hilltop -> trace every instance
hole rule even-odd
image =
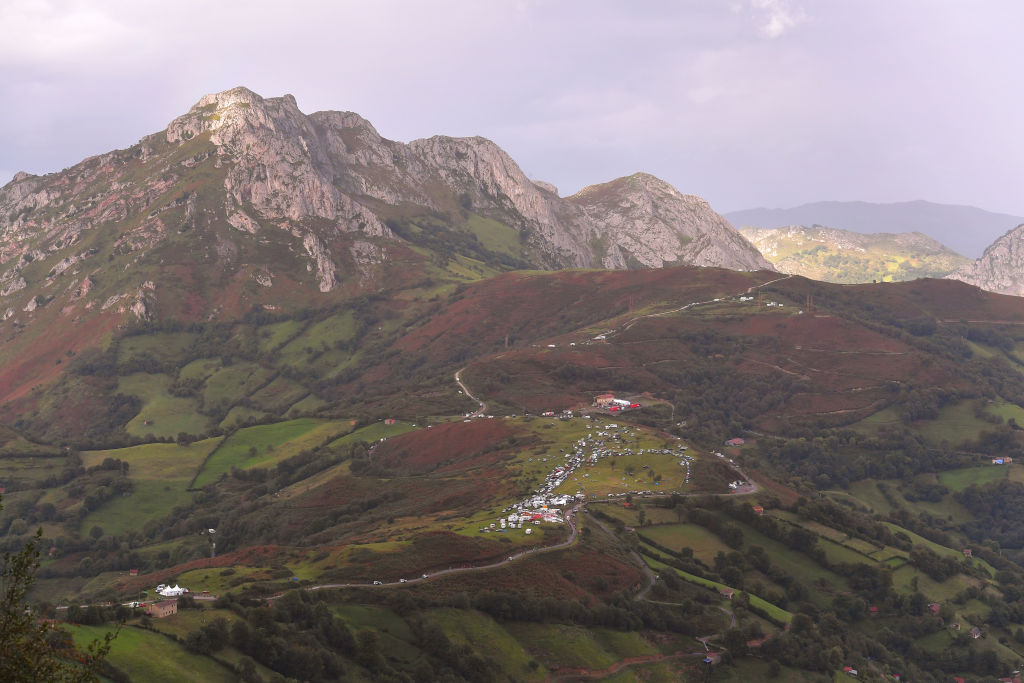
[[[886,233],[864,234],[820,226],[810,227],[791,226],[779,228],[741,228],[740,232],[764,254],[778,271],[825,281],[848,284],[882,281],[902,281],[928,277],[944,277],[970,261],[921,233],[890,234]]]
[[[882,232],[901,233],[920,232],[961,254],[976,259],[989,244],[1011,227],[1024,222],[1023,217],[990,212],[975,207],[941,204],[919,200],[884,204],[857,201],[847,202],[834,201],[816,202],[787,209],[759,208],[726,213],[726,218],[735,225],[745,227],[773,228],[794,225],[806,226],[825,226],[868,234]]]

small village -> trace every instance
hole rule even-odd
[[[571,452],[541,457],[540,462],[555,461],[553,469],[545,478],[543,484],[522,500],[503,509],[507,515],[478,530],[482,533],[503,533],[513,529],[522,529],[524,525],[539,525],[543,522],[565,523],[565,510],[574,503],[588,500],[586,481],[591,475],[581,470],[606,458],[659,453],[676,457],[679,465],[686,470],[681,483],[687,484],[691,481],[693,457],[687,453],[688,447],[679,442],[674,449],[635,449],[625,444],[637,439],[636,428],[614,423],[602,424],[587,424],[587,434],[573,443]],[[594,401],[597,408],[626,406],[635,409],[641,406],[637,402],[617,399],[611,394],[602,394]],[[654,490],[625,490],[617,493],[608,493],[606,497],[620,497],[630,495],[655,495]],[[571,478],[578,484],[574,493],[555,492]],[[622,478],[622,486],[627,487],[628,472]],[[599,494],[589,493],[589,499],[594,500]],[[656,495],[666,495],[667,489],[658,491]],[[524,534],[532,534],[532,529],[527,526]],[[584,419],[595,419],[590,415],[583,415]],[[656,481],[654,485],[660,487],[662,482]],[[564,415],[572,416],[568,411]]]

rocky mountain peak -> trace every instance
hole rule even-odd
[[[987,248],[979,259],[962,267],[948,276],[951,279],[956,279],[992,292],[1020,296],[1024,296],[1024,223],[1006,233]]]
[[[166,136],[168,142],[176,143],[188,140],[206,131],[215,131],[223,127],[262,119],[266,121],[272,118],[267,111],[269,103],[257,94],[245,87],[237,87],[223,92],[204,95],[187,113],[174,119],[167,127]],[[294,97],[287,95],[282,98],[277,98],[272,104],[283,104],[289,102],[298,111]]]
[[[769,265],[704,199],[684,194],[656,177],[641,173],[585,189],[562,199],[553,185],[529,179],[508,154],[488,138],[435,136],[405,144],[383,138],[365,118],[350,112],[302,113],[291,95],[266,99],[245,87],[203,96],[189,111],[130,148],[91,157],[62,172],[39,176],[20,173],[0,191],[0,325],[15,341],[37,321],[40,330],[61,320],[87,323],[97,316],[116,326],[121,316],[158,321],[166,318],[215,319],[226,311],[283,305],[340,290],[348,292],[383,287],[387,277],[397,277],[392,258],[405,254],[405,276],[432,273],[430,259],[442,264],[460,249],[489,267],[632,268],[692,264],[751,270]],[[399,237],[388,225],[406,230]]]
[[[657,267],[679,263],[707,266],[714,265],[741,270],[772,269],[759,252],[702,198],[683,194],[667,182],[647,173],[636,173],[629,176],[585,188],[567,199],[589,219],[606,227],[605,233],[619,251],[628,255],[631,263],[646,267]],[[610,266],[609,259],[603,259],[604,266]]]

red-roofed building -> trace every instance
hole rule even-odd
[[[763,516],[764,514],[764,510],[763,506],[757,505],[752,507],[755,514],[759,516]]]
[[[877,616],[879,613],[879,608],[876,606],[869,606],[868,610],[870,615],[873,616]]]
[[[726,441],[724,445],[731,446],[740,446],[744,445],[745,441],[743,438],[737,438],[733,438]]]

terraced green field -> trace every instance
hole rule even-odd
[[[706,563],[711,564],[718,552],[728,553],[733,550],[712,532],[700,526],[689,524],[674,524],[653,526],[642,529],[641,533],[655,541],[661,545],[676,551],[689,547],[694,551],[694,556]]]
[[[230,405],[243,398],[248,396],[268,382],[274,373],[272,371],[252,363],[239,362],[219,369],[207,379],[203,389],[203,399],[205,404],[211,406],[223,404]]]
[[[108,458],[117,458],[129,464],[129,474],[130,478],[155,479],[161,480],[187,477],[191,478],[203,461],[221,441],[223,437],[215,437],[184,445],[160,443],[142,445],[118,449],[83,451],[80,455],[84,467],[92,467],[98,465]]]
[[[306,322],[295,320],[289,320],[278,323],[274,323],[261,326],[257,332],[258,346],[259,350],[263,353],[269,352],[278,348],[292,339],[302,331],[306,327]]]
[[[645,555],[641,555],[648,566],[660,572],[665,571],[675,572],[681,578],[689,582],[719,591],[733,588],[722,583],[703,578],[669,566]],[[778,623],[785,624],[792,620],[792,613],[780,608],[753,594],[749,594],[751,605],[763,611]]]
[[[938,444],[944,441],[954,445],[976,439],[982,432],[993,430],[996,426],[976,415],[976,400],[973,399],[942,407],[936,419],[915,421],[907,426],[901,419],[899,409],[895,407],[885,408],[852,425],[852,428],[865,433],[875,433],[883,427],[900,429],[906,427],[920,434],[932,443]],[[1004,401],[984,405],[985,412],[995,415],[1024,419],[1024,410]]]
[[[819,546],[824,550],[829,563],[864,563],[867,558],[861,553],[855,551],[839,543],[823,538],[819,539]]]
[[[186,332],[178,333],[157,333],[124,337],[118,345],[118,362],[121,363],[148,356],[160,361],[167,361],[174,360],[182,356],[192,345],[198,336],[194,333]]]
[[[604,669],[624,658],[646,654],[652,654],[656,651],[636,634],[623,634],[619,637],[607,637],[603,629],[586,629],[579,626],[556,624],[510,623],[505,627],[522,646],[544,665],[577,668]]]
[[[794,552],[782,544],[768,537],[745,525],[739,525],[744,535],[744,547],[747,548],[751,545],[758,545],[764,548],[771,561],[806,586],[819,585],[828,585],[831,591],[839,591],[848,590],[848,584],[844,578],[822,567],[807,556]],[[816,596],[817,600],[823,603],[828,601],[824,595],[812,591],[812,596]]]
[[[372,443],[384,438],[388,438],[418,429],[407,422],[399,422],[389,425],[383,422],[379,422],[359,429],[351,433],[332,441],[329,445],[333,447],[349,445],[361,441]]]
[[[429,616],[439,624],[454,644],[459,645],[465,644],[480,652],[485,652],[501,663],[505,672],[517,680],[530,681],[547,681],[548,673],[543,666],[530,667],[531,661],[535,661],[530,653],[526,651],[522,643],[506,629],[489,616],[476,611],[449,609],[439,609],[428,612]]]
[[[204,460],[221,442],[222,436],[182,446],[175,444],[147,444],[121,449],[89,451],[80,454],[86,467],[98,465],[106,458],[117,458],[129,464],[128,475],[134,485],[130,495],[113,498],[84,518],[80,527],[83,534],[97,524],[108,534],[122,534],[132,530],[139,530],[149,520],[167,516],[176,506],[187,504],[192,498],[187,488]]]
[[[227,430],[245,424],[251,420],[255,422],[268,415],[267,413],[244,406],[236,406],[231,408],[225,417],[219,424],[221,428]]]
[[[127,424],[126,429],[130,435],[141,437],[151,434],[157,437],[174,437],[181,433],[198,434],[207,430],[211,424],[209,418],[199,413],[198,404],[194,398],[172,396],[168,391],[171,378],[161,374],[136,373],[119,378],[118,387],[119,391],[139,398],[143,404],[139,413]]]
[[[979,485],[1007,478],[1009,469],[1015,465],[1003,466],[989,464],[984,466],[945,471],[938,474],[938,481],[952,491],[957,492],[961,491],[973,484]]]
[[[179,379],[188,380],[204,381],[221,367],[221,363],[220,359],[208,358],[202,358],[191,362],[183,367],[178,374]]]
[[[1011,419],[1015,420],[1019,425],[1024,425],[1024,408],[1003,400],[997,400],[987,405],[987,411],[1002,418],[1007,421]]]
[[[335,435],[345,433],[351,429],[351,423],[347,421],[328,421],[310,418],[302,418],[268,425],[260,425],[241,429],[227,438],[209,458],[192,484],[192,488],[200,488],[214,481],[232,468],[245,469],[270,465],[298,454],[302,450],[318,446]]]
[[[192,654],[181,645],[166,636],[132,627],[124,627],[112,645],[108,661],[116,666],[130,672],[134,680],[151,681],[155,683],[178,683],[183,680],[205,681],[230,683],[237,680],[237,676],[226,667],[208,657]],[[71,629],[76,644],[83,647],[93,640],[102,638],[109,629],[105,627],[78,626]]]
[[[278,414],[285,412],[290,406],[309,395],[308,389],[294,381],[279,375],[268,384],[249,396],[249,398],[258,409]]]

